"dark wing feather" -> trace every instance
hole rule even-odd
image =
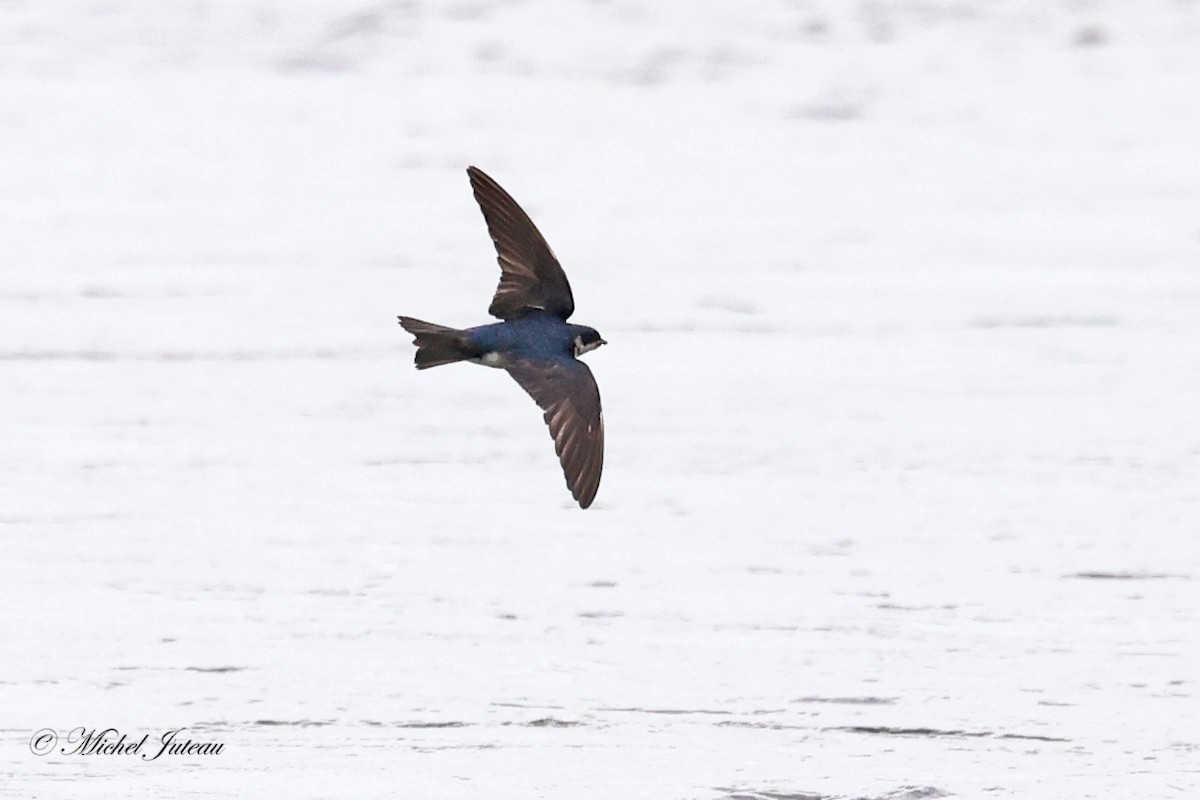
[[[572,293],[565,274],[550,248],[531,220],[509,194],[487,175],[475,167],[468,167],[468,173],[475,197],[482,211],[491,237],[495,245],[502,274],[499,284],[489,309],[491,315],[506,321],[528,310],[540,309],[553,313],[565,320],[574,312]]]
[[[510,374],[544,411],[544,419],[549,427],[568,487],[581,508],[587,508],[592,502],[598,489],[603,465],[604,429],[599,390],[590,369],[582,362],[572,359],[541,365],[520,359],[506,368]]]

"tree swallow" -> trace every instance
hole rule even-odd
[[[510,195],[480,169],[468,167],[468,176],[497,252],[502,275],[488,312],[503,321],[460,330],[400,315],[399,324],[415,337],[417,370],[462,361],[505,369],[543,410],[570,491],[582,509],[590,506],[597,492],[603,464],[604,432],[600,395],[590,369],[577,357],[607,343],[594,328],[566,322],[574,310],[573,296],[564,271],[536,226]]]

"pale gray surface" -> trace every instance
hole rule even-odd
[[[15,797],[330,797],[643,798],[1195,797],[1200,779],[1200,554],[1200,7],[1195,3],[680,3],[670,12],[635,3],[393,3],[354,11],[335,1],[176,4],[142,0],[52,9],[34,2],[0,4],[0,522],[6,577],[0,587],[0,794]],[[536,407],[503,375],[467,366],[416,373],[397,312],[462,326],[481,322],[498,272],[463,170],[471,162],[492,173],[537,220],[574,282],[579,321],[596,326],[612,344],[588,357],[606,401],[608,468],[594,509],[581,513],[569,499]],[[223,755],[149,764],[115,757],[33,756],[32,732],[80,726],[157,734],[177,726],[226,745]]]

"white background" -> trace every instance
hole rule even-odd
[[[890,798],[1192,798],[1200,788],[1200,5],[1195,0],[659,3],[532,0],[525,2],[21,2],[0,10],[0,795],[16,797]],[[611,343],[588,357],[604,397],[609,449],[597,504],[584,513],[570,500],[538,409],[504,374],[464,365],[417,373],[398,312],[460,327],[483,323],[499,269],[463,170],[472,163],[494,175],[537,221],[571,276],[578,315]],[[220,756],[34,756],[32,732],[83,727],[225,743]]]

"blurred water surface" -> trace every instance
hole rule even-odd
[[[633,3],[385,3],[357,8],[310,2],[0,4],[0,366],[1,708],[0,784],[15,797],[343,797],[430,791],[448,796],[713,798],[1184,797],[1196,786],[1200,487],[1200,314],[1199,10],[1195,3],[705,3],[667,8]],[[472,162],[491,172],[528,209],[566,266],[581,320],[612,343],[588,358],[604,396],[609,450],[597,505],[581,513],[569,499],[538,412],[507,377],[467,367],[416,373],[397,312],[464,326],[483,322],[497,268],[463,171]],[[224,742],[222,754],[158,759],[31,753],[33,732],[82,727]]]

